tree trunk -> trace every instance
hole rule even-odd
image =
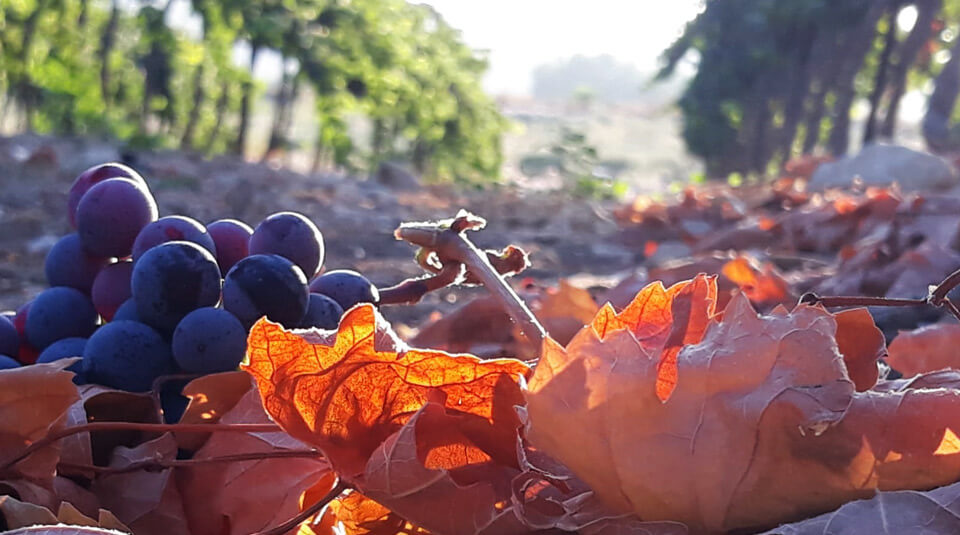
[[[77,20],[77,24],[80,29],[85,29],[88,21],[88,0],[80,0],[80,12]]]
[[[863,141],[864,145],[873,142],[877,135],[877,117],[882,97],[887,87],[888,74],[891,67],[891,58],[893,51],[897,44],[896,37],[897,23],[896,19],[900,5],[900,1],[894,1],[889,9],[888,19],[888,27],[875,78],[873,88],[869,97],[870,111],[866,123]]]
[[[243,157],[247,143],[247,131],[249,127],[250,119],[251,103],[253,88],[253,75],[257,57],[259,53],[260,47],[260,43],[252,42],[251,47],[249,70],[250,80],[243,83],[243,92],[241,100],[240,119],[240,123],[237,137],[234,144],[233,151]]]
[[[226,115],[228,109],[229,99],[229,93],[226,87],[223,87],[221,94],[217,100],[216,109],[216,116],[213,128],[208,136],[207,141],[203,149],[204,152],[208,154],[212,151],[213,146],[219,137]]]
[[[100,79],[102,98],[108,109],[113,99],[110,89],[110,80],[111,76],[109,64],[109,57],[115,44],[116,33],[119,20],[119,9],[117,0],[113,0],[111,10],[110,16],[101,36],[100,43],[100,49],[98,53],[100,64]]]
[[[916,22],[910,33],[897,50],[895,63],[890,75],[890,84],[891,88],[886,113],[880,129],[880,136],[888,139],[893,138],[895,131],[900,102],[906,90],[908,73],[924,46],[930,38],[932,33],[932,25],[942,5],[942,0],[918,0],[915,4],[918,14]]]
[[[928,102],[928,109],[922,123],[922,129],[925,141],[930,150],[937,153],[950,152],[960,149],[960,137],[955,126],[950,121],[960,90],[960,39],[956,39],[951,50],[951,57],[935,80],[935,88]]]
[[[856,98],[854,83],[857,74],[861,68],[866,57],[870,52],[876,32],[876,25],[887,9],[881,4],[874,4],[867,13],[856,32],[849,41],[845,49],[849,51],[842,58],[843,64],[832,84],[835,99],[831,112],[832,127],[827,145],[828,152],[836,157],[844,156],[849,148],[850,109]]]
[[[202,62],[197,68],[192,82],[194,87],[193,98],[193,102],[186,127],[180,143],[182,149],[189,149],[193,148],[195,132],[206,96],[205,90],[203,86],[204,65]]]
[[[292,100],[293,82],[292,76],[286,72],[285,64],[288,59],[284,56],[281,61],[284,71],[282,77],[281,82],[274,100],[275,104],[269,140],[266,152],[263,155],[261,161],[265,161],[271,154],[274,151],[280,148],[284,143],[284,120]]]

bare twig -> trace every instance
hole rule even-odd
[[[408,279],[395,286],[379,290],[381,305],[390,304],[414,304],[420,301],[427,293],[456,284],[463,280],[463,274],[464,270],[462,264],[448,264],[435,274],[416,279]]]
[[[312,516],[320,511],[332,501],[342,494],[348,487],[343,481],[338,479],[336,484],[331,491],[326,494],[318,501],[302,511],[297,515],[279,525],[254,534],[252,535],[283,535],[296,528],[300,524]]]
[[[282,432],[281,428],[274,424],[224,424],[220,423],[198,424],[154,424],[134,422],[93,422],[82,425],[67,427],[53,432],[31,444],[14,457],[0,464],[0,473],[8,469],[37,451],[54,443],[68,436],[80,433],[102,431],[135,430],[154,432],[172,432],[197,433],[228,432],[253,433],[262,432]]]
[[[538,346],[546,336],[545,330],[526,305],[491,263],[488,254],[480,250],[467,238],[465,231],[481,229],[486,222],[481,218],[462,210],[455,219],[432,223],[415,223],[402,225],[395,233],[396,237],[434,252],[442,266],[452,262],[462,264],[466,267],[468,274],[488,289],[518,325],[522,333]],[[507,255],[514,264],[519,256],[516,251]]]
[[[877,297],[855,296],[820,296],[814,293],[810,292],[801,296],[800,303],[805,304],[819,304],[827,308],[834,307],[867,306],[886,306],[890,307],[903,306],[921,306],[929,304],[926,299],[909,299]]]

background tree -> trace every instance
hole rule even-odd
[[[763,174],[792,156],[817,150],[840,156],[847,152],[851,135],[851,112],[855,104],[863,101],[868,107],[862,142],[890,139],[895,135],[900,101],[910,87],[919,87],[938,73],[943,64],[930,59],[956,34],[958,19],[945,17],[955,0],[802,0],[787,2],[771,0],[708,0],[704,11],[688,25],[682,36],[664,53],[661,77],[669,76],[690,50],[700,55],[697,72],[680,101],[684,122],[684,136],[690,151],[704,159],[709,176],[722,177],[732,172]],[[911,27],[903,28],[897,23],[906,12],[916,15]]]

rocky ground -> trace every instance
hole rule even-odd
[[[378,180],[329,175],[308,176],[228,157],[208,159],[177,152],[139,152],[121,155],[114,145],[86,140],[56,139],[30,135],[0,139],[0,310],[14,308],[29,300],[44,287],[43,262],[46,252],[59,237],[70,231],[65,214],[67,191],[73,178],[90,165],[125,158],[147,179],[157,199],[161,215],[184,214],[205,223],[230,216],[255,226],[263,217],[275,211],[292,210],[306,214],[320,227],[327,244],[327,269],[349,268],[361,271],[377,284],[385,287],[421,273],[412,260],[413,248],[393,238],[392,232],[401,222],[450,217],[462,207],[489,219],[488,229],[475,236],[479,246],[498,248],[513,243],[529,251],[533,265],[526,275],[548,282],[578,274],[615,280],[636,266],[643,254],[619,240],[620,232],[612,217],[614,205],[572,199],[563,195],[503,187],[482,191],[466,191],[444,186],[421,186],[410,180]],[[384,311],[391,320],[417,326],[434,311],[450,309],[463,297],[483,290],[456,290],[428,296],[422,304]]]

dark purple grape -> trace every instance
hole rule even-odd
[[[0,354],[17,356],[19,352],[20,340],[20,336],[12,320],[5,316],[0,317]]]
[[[156,203],[149,191],[129,179],[113,178],[96,184],[82,197],[78,206],[76,216],[78,232],[84,248],[92,255],[108,257],[125,257],[130,255],[134,241],[141,230],[148,224],[156,220],[158,215]]]
[[[133,261],[136,262],[148,250],[160,244],[175,241],[185,241],[195,243],[208,250],[212,255],[216,256],[216,248],[213,239],[202,224],[191,218],[180,216],[165,216],[145,226],[138,235],[133,245],[132,254]]]
[[[304,274],[300,268],[287,259],[277,255],[252,255],[238,262],[228,273],[224,281],[223,292],[223,307],[235,316],[248,328],[260,318],[266,315],[270,320],[286,325],[296,325],[306,312],[309,292]]]
[[[76,177],[69,191],[68,198],[68,218],[72,228],[76,228],[76,212],[80,201],[84,194],[94,185],[105,180],[113,178],[124,178],[132,180],[147,190],[147,185],[143,178],[134,170],[120,163],[115,162],[98,165],[90,168]]]
[[[345,311],[360,303],[370,303],[377,304],[379,300],[379,293],[376,287],[365,277],[356,271],[348,270],[335,270],[323,274],[315,279],[310,284],[310,291],[328,296],[338,303]]]
[[[128,391],[140,392],[149,390],[158,377],[172,373],[176,368],[168,344],[158,332],[146,325],[134,321],[123,320],[111,322],[103,326],[88,340],[83,354],[84,374],[88,382]]]
[[[66,358],[78,357],[82,358],[87,341],[86,338],[73,337],[60,340],[52,344],[41,352],[36,361],[38,363],[47,363]],[[75,382],[81,383],[80,377],[83,367],[82,361],[78,361],[65,369],[76,373]]]
[[[247,331],[238,319],[226,310],[208,307],[195,310],[184,317],[175,329],[172,339],[172,350],[174,358],[183,371],[191,373],[214,373],[235,370],[244,357],[246,346]]]
[[[18,361],[13,358],[9,356],[0,354],[0,370],[15,369],[21,367],[21,365]]]
[[[293,212],[281,212],[269,216],[258,225],[250,238],[249,254],[276,254],[288,259],[300,267],[308,278],[316,274],[323,262],[324,256],[324,244],[322,236],[317,227],[304,215]]]
[[[131,297],[131,281],[133,269],[133,263],[128,260],[123,260],[104,267],[94,280],[91,292],[92,300],[97,311],[105,321],[111,321],[121,305]]]
[[[74,288],[64,287],[54,287],[41,292],[31,304],[26,322],[26,336],[31,345],[40,350],[61,339],[73,337],[89,337],[96,328],[98,316],[90,298]]]
[[[344,312],[343,308],[335,301],[330,297],[317,293],[310,293],[307,311],[296,327],[303,328],[317,328],[329,330],[336,329]]]
[[[146,324],[169,334],[186,314],[200,307],[216,305],[220,297],[221,281],[219,268],[209,251],[191,242],[174,241],[162,244],[147,251],[134,266],[131,285],[132,293],[138,315]]]
[[[190,399],[182,394],[183,389],[189,382],[189,380],[183,379],[164,380],[160,386],[160,402],[163,415],[164,423],[171,424],[178,423],[182,417],[189,403]]]
[[[129,320],[132,321],[142,322],[136,310],[136,303],[131,297],[118,307],[111,321]]]
[[[77,233],[72,233],[61,238],[51,249],[46,256],[44,268],[47,281],[50,286],[68,286],[79,290],[84,293],[89,294],[95,278],[103,267],[109,262],[109,258],[93,256],[85,251]]]
[[[213,239],[216,247],[216,257],[222,273],[227,273],[236,263],[249,254],[249,243],[253,230],[246,224],[240,221],[232,219],[223,219],[210,223],[207,227],[207,231]]]

